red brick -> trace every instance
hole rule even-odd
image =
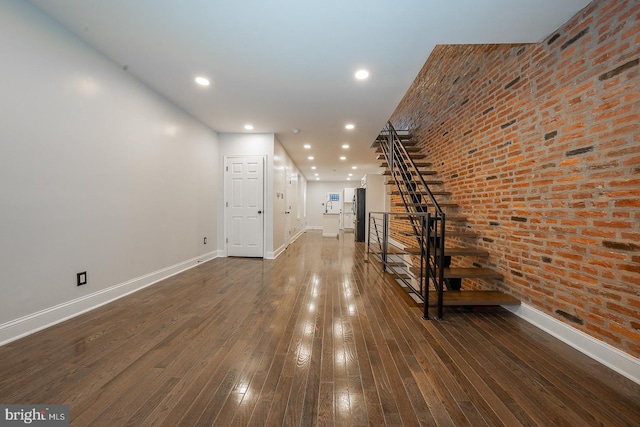
[[[640,207],[640,199],[631,200],[627,199],[628,200],[619,200],[615,201],[614,206],[617,207]]]
[[[438,168],[447,188],[461,207],[458,213],[469,218],[468,225],[494,242],[477,241],[478,246],[490,252],[490,262],[507,275],[502,282],[463,281],[463,288],[501,287],[553,317],[559,300],[568,313],[579,313],[585,323],[580,329],[640,358],[640,346],[630,342],[638,336],[630,336],[622,330],[640,310],[639,253],[607,248],[602,241],[640,242],[640,90],[640,66],[633,66],[615,75],[612,71],[637,57],[640,40],[640,5],[634,1],[596,0],[555,32],[562,36],[549,46],[545,42],[529,47],[521,56],[513,56],[514,46],[495,45],[437,46],[390,120],[394,123],[411,123],[423,151]],[[588,26],[589,33],[562,51],[562,43]],[[522,76],[517,85],[503,89],[516,76]],[[507,273],[513,268],[525,274],[523,278]],[[511,221],[512,215],[527,218],[527,222]],[[488,221],[500,221],[500,227],[488,227]],[[553,259],[552,263],[541,262],[542,255]],[[500,126],[513,119],[517,121],[504,129]],[[571,151],[591,146],[591,152]],[[445,178],[457,173],[455,180]],[[468,98],[463,108],[458,105]]]

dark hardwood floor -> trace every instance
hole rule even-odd
[[[499,307],[474,311],[446,310],[444,321],[422,321],[420,308],[410,306],[395,289],[386,285],[376,264],[365,262],[365,244],[353,242],[352,233],[338,239],[321,237],[321,232],[307,232],[275,260],[219,258],[83,315],[0,348],[0,403],[69,404],[72,426],[193,426],[198,425],[233,426],[363,425],[548,426],[640,426],[640,387]]]

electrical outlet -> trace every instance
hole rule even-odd
[[[85,285],[87,282],[87,272],[85,271],[83,272],[77,273],[77,286]]]
[[[207,237],[204,237],[204,243],[206,246],[207,242]]]

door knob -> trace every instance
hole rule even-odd
[[[262,214],[262,211],[260,210],[259,209],[258,214]]]

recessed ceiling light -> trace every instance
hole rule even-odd
[[[349,177],[345,179],[350,180],[352,179]]]
[[[316,180],[320,180],[320,178],[318,177],[316,177]]]
[[[315,173],[314,176],[319,176],[319,174],[317,173]]]
[[[355,73],[355,77],[360,80],[368,79],[369,73],[367,70],[363,69],[360,70],[359,70]]]
[[[345,156],[341,156],[340,159],[341,160],[343,161],[347,159],[346,158]]]
[[[316,166],[312,166],[311,168],[312,170],[316,170],[318,168]]]
[[[357,169],[357,166],[352,166],[352,169],[355,170]]]
[[[349,145],[347,144],[343,144],[342,147],[344,149],[348,149],[349,147]]]
[[[206,78],[201,76],[199,76],[195,78],[195,81],[198,85],[203,86],[208,86],[210,85],[210,81]]]
[[[310,149],[311,147],[311,145],[309,144],[305,144],[303,147],[306,149]]]
[[[300,133],[300,129],[296,128],[293,128],[292,131],[295,135],[296,134]]]
[[[314,157],[312,156],[308,156],[308,160],[314,160]]]
[[[354,175],[351,173],[348,174],[349,178],[350,177]]]
[[[345,127],[346,129],[351,130],[355,128],[355,125],[351,124],[347,124]]]
[[[252,130],[254,129],[253,125],[250,124],[246,124],[244,127],[244,129],[248,130]]]

